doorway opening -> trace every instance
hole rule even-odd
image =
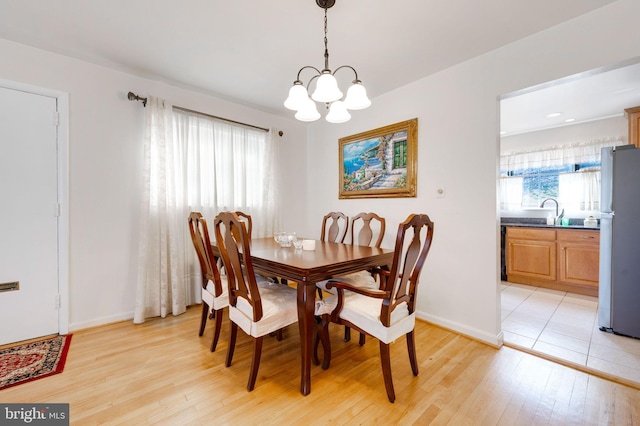
[[[541,208],[538,200],[522,206],[523,191],[554,191],[546,183],[536,189],[522,188],[523,177],[519,189],[512,178],[511,193],[503,185],[499,194],[502,244],[501,320],[505,344],[567,364],[586,371],[615,376],[625,381],[640,385],[640,341],[599,331],[597,316],[598,299],[597,288],[588,295],[537,285],[533,282],[511,282],[506,272],[508,259],[505,232],[507,225],[545,228],[550,216],[557,219],[553,204],[547,202],[549,208]],[[500,156],[530,152],[540,155],[568,144],[583,145],[605,142],[628,143],[628,124],[623,110],[640,105],[640,57],[625,62],[582,73],[505,95],[500,98]],[[571,204],[574,200],[565,200],[556,192],[560,212],[564,208],[567,228],[550,228],[569,233],[569,228],[581,228],[590,216],[599,217],[599,205]],[[548,252],[556,256],[556,249],[560,250],[561,242],[548,243]],[[550,273],[556,279],[561,266],[554,265]]]

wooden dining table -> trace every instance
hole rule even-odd
[[[311,371],[314,329],[315,325],[314,314],[317,282],[337,276],[368,269],[377,266],[391,266],[394,250],[372,247],[326,242],[315,240],[315,250],[303,250],[292,247],[281,247],[271,238],[252,239],[250,250],[254,269],[264,275],[278,277],[297,283],[297,301],[298,319],[301,347],[301,385],[300,390],[303,395],[309,395],[311,388]]]

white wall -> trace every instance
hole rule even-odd
[[[306,186],[303,162],[298,160],[305,157],[305,127],[292,119],[285,119],[211,97],[130,75],[0,39],[0,79],[13,81],[69,93],[69,210],[70,214],[69,313],[70,330],[131,318],[134,310],[139,212],[142,176],[142,138],[144,111],[141,103],[127,101],[126,94],[130,90],[142,96],[153,95],[164,98],[176,105],[267,128],[273,126],[285,132],[281,142],[282,159],[287,162],[286,174],[297,179],[282,178],[284,188],[281,205],[298,207],[298,214],[284,220],[286,226],[299,227],[305,216],[305,206],[299,196]]]
[[[423,273],[418,299],[418,316],[493,344],[501,344],[499,293],[499,234],[496,191],[499,148],[498,124],[499,114],[497,98],[501,95],[640,55],[640,35],[635,17],[640,16],[640,1],[622,0],[615,3],[551,29],[521,40],[374,99],[370,109],[355,112],[351,121],[342,125],[313,124],[308,131],[309,194],[308,224],[318,224],[323,211],[340,210],[350,215],[363,211],[374,211],[388,219],[388,231],[383,245],[391,247],[396,224],[413,212],[427,213],[435,223],[434,243]],[[338,138],[408,119],[419,118],[418,197],[403,199],[338,200]],[[436,198],[436,189],[445,186],[446,198]]]

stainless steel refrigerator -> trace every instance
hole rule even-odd
[[[600,263],[598,321],[601,330],[623,335],[640,338],[640,150],[630,144],[616,147],[603,148],[601,160],[601,186]]]

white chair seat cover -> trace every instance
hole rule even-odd
[[[229,305],[228,288],[227,281],[227,277],[221,274],[221,279],[222,293],[219,297],[215,297],[215,288],[214,284],[212,280],[208,280],[206,288],[202,288],[202,300],[210,307],[210,311],[223,309]]]
[[[215,287],[212,280],[208,280],[207,287],[202,289],[202,300],[208,304],[210,311],[219,310],[229,306],[228,288],[227,277],[222,271],[220,275],[221,280],[222,294],[216,298],[215,293]],[[259,285],[272,282],[269,279],[260,275],[256,274],[256,280]]]
[[[410,315],[406,302],[399,304],[394,310],[391,315],[391,323],[390,327],[385,327],[380,320],[380,315],[382,304],[382,299],[377,299],[365,296],[345,290],[344,292],[345,296],[342,310],[340,313],[340,318],[357,325],[367,333],[385,343],[390,343],[400,337],[405,335],[414,329],[415,321],[415,312]],[[337,304],[337,294],[320,301],[316,301],[316,315],[329,314],[334,310]]]
[[[374,277],[367,271],[361,271],[349,274],[332,278],[332,280],[337,281],[341,281],[346,282],[360,288],[378,289],[379,286]],[[337,290],[335,288],[327,289],[326,286],[329,280],[325,280],[317,283],[316,282],[316,286],[324,291],[328,292],[332,294],[337,294]]]
[[[278,330],[298,321],[297,307],[297,290],[286,285],[272,283],[267,280],[258,282],[259,290],[262,304],[263,316],[258,322],[253,321],[253,309],[247,300],[241,297],[237,298],[237,307],[229,306],[229,315],[231,320],[235,323],[246,333],[254,337],[259,337]]]

